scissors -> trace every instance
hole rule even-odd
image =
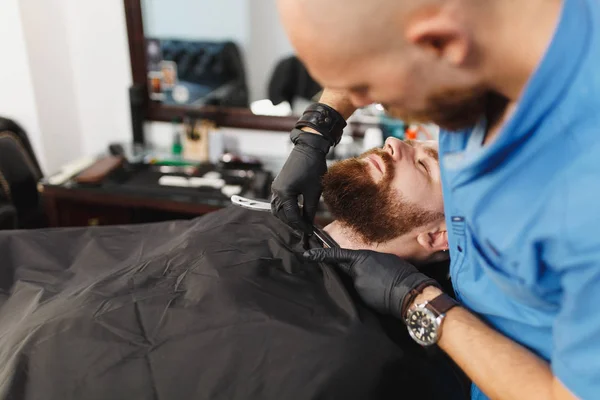
[[[271,205],[269,202],[251,199],[236,195],[231,197],[232,204],[238,206],[255,211],[266,212],[271,212]],[[313,226],[314,230],[314,235],[324,248],[335,248],[339,247],[329,236],[328,234],[324,232],[321,228],[317,226]]]

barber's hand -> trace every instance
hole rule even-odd
[[[357,251],[335,248],[333,249],[315,249],[305,252],[303,256],[310,261],[319,262],[335,263],[353,279],[356,289],[366,304],[383,314],[390,314],[403,320],[411,302],[421,290],[428,286],[438,286],[436,281],[419,272],[414,266],[394,255],[363,250]]]
[[[322,141],[327,141],[324,137],[313,133],[303,133],[298,138],[294,148],[281,171],[273,183],[271,204],[272,212],[275,216],[296,230],[311,235],[313,231],[313,223],[317,210],[322,190],[322,177],[327,172],[326,157],[327,153],[319,149],[315,142]],[[303,210],[302,214],[298,205],[299,195],[303,195]]]

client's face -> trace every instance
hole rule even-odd
[[[443,202],[437,146],[436,142],[404,142],[397,139],[389,138],[382,149],[374,149],[354,159],[343,160],[330,168],[323,181],[323,197],[334,217],[361,235],[366,243],[383,243],[412,231],[416,228],[443,221]]]

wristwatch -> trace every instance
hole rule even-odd
[[[421,304],[414,305],[409,309],[405,320],[410,336],[419,344],[426,347],[436,345],[441,337],[442,329],[442,324],[447,312],[458,304],[454,299],[447,294],[443,293],[431,301],[427,301]]]

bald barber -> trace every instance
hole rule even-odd
[[[277,0],[289,38],[313,77],[327,89],[320,103],[309,108],[291,135],[296,146],[273,185],[273,214],[308,235],[321,190],[319,181],[326,170],[325,155],[339,140],[347,117],[357,108],[374,102],[383,104],[391,115],[410,121],[431,121],[441,125],[440,157],[451,260],[451,274],[458,304],[415,268],[391,255],[365,251],[313,250],[304,255],[310,259],[338,263],[351,275],[361,296],[371,307],[405,321],[412,337],[423,346],[439,345],[474,381],[472,392],[474,399],[600,399],[600,175],[600,2],[596,0]],[[410,162],[419,163],[417,154],[406,152],[400,156]],[[296,203],[302,194],[305,206],[302,215]]]

